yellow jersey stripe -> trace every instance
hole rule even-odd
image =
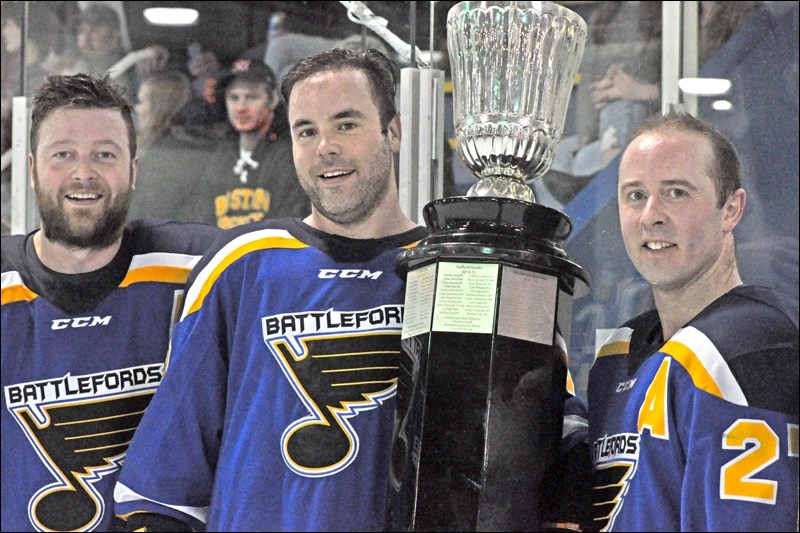
[[[30,302],[38,296],[23,285],[17,285],[15,286],[3,287],[0,299],[0,305],[4,305],[20,301],[26,301]]]
[[[133,257],[127,274],[119,286],[126,287],[134,283],[143,282],[159,282],[184,284],[188,278],[192,269],[200,259],[200,255],[165,253],[161,252],[137,255]],[[30,301],[39,296],[24,285],[21,277],[17,271],[10,271],[2,274],[2,305],[18,301]]]
[[[134,283],[145,282],[154,282],[177,283],[182,284],[186,282],[191,272],[191,268],[174,267],[164,266],[152,266],[148,267],[144,267],[129,271],[121,283],[119,287],[126,287]]]
[[[2,305],[19,301],[33,301],[38,295],[26,287],[18,271],[10,271],[2,273],[1,284],[2,288],[0,292],[0,304]]]
[[[195,255],[159,252],[137,255],[132,258],[128,273],[119,287],[126,287],[133,283],[148,282],[185,283],[189,276],[193,267],[199,262],[201,255]]]
[[[181,319],[198,310],[214,284],[225,269],[242,257],[251,252],[267,249],[297,249],[309,247],[308,245],[300,241],[284,230],[267,229],[248,233],[238,237],[225,245],[200,272],[187,293],[186,304]]]
[[[567,345],[562,335],[558,332],[555,333],[555,343],[558,348],[560,348],[560,354],[564,363],[567,367],[566,386],[567,391],[570,395],[575,396],[575,388],[573,379],[569,370]]]
[[[158,266],[166,266],[180,268],[186,268],[190,269],[194,267],[200,259],[201,255],[194,255],[178,253],[164,252],[154,252],[150,253],[135,255],[132,259],[128,270],[133,270],[145,267]]]
[[[576,395],[575,390],[574,382],[570,372],[568,368],[567,372],[567,376],[566,385],[567,391],[570,395],[574,396]]]

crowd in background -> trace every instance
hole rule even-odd
[[[120,62],[130,50],[130,37],[120,3],[84,2],[30,3],[24,47],[25,67],[21,68],[23,2],[3,2],[2,153],[10,149],[11,97],[23,92],[30,97],[48,73],[103,72],[118,64],[111,77],[125,89],[131,104],[135,104],[142,152],[140,177],[148,190],[140,193],[132,208],[136,216],[163,216],[230,226],[253,219],[246,215],[212,215],[196,179],[209,173],[208,164],[219,144],[231,141],[230,112],[217,82],[230,73],[236,60],[266,64],[272,72],[276,91],[284,74],[299,59],[336,46],[354,49],[376,48],[398,60],[398,56],[383,41],[369,31],[353,33],[353,24],[332,25],[326,31],[296,13],[273,12],[262,38],[231,61],[201,42],[191,42],[179,53],[158,42],[147,43],[148,56],[121,66]],[[661,3],[631,1],[590,3],[581,13],[589,23],[589,38],[570,110],[571,124],[567,124],[551,170],[534,185],[541,202],[561,210],[592,177],[606,167],[628,141],[637,123],[658,109],[661,56]],[[700,2],[700,64],[707,60],[764,3],[760,2],[709,2]],[[445,169],[445,196],[464,194],[474,180],[458,161],[455,150],[447,149]],[[9,231],[9,162],[4,158],[2,232]],[[280,128],[285,126],[283,106],[277,101],[270,137],[281,136]],[[204,180],[224,180],[241,175],[241,156],[231,169]],[[296,209],[279,209],[282,213],[297,214],[306,207],[301,200]],[[437,32],[444,34],[444,14],[440,12]],[[249,196],[265,193],[252,190],[233,194]],[[445,47],[442,34],[435,41],[437,46]],[[237,198],[217,199],[213,201],[229,203]],[[446,59],[437,66],[449,71]],[[454,136],[451,124],[446,125],[448,136]],[[447,105],[453,105],[448,93]]]

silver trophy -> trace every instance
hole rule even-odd
[[[573,226],[564,213],[535,202],[527,182],[547,171],[562,133],[570,93],[586,40],[586,24],[576,13],[547,2],[461,2],[449,10],[448,39],[455,94],[455,122],[457,150],[478,181],[466,195],[435,200],[422,209],[430,235],[398,256],[396,271],[407,278],[387,517],[392,531],[542,531],[547,475],[555,463],[561,437],[567,370],[566,344],[570,336],[572,299],[588,291],[588,274],[561,249]]]
[[[467,167],[479,180],[469,191],[467,196],[495,196],[512,198],[533,202],[533,193],[526,183],[547,172],[552,161],[555,148],[561,137],[573,83],[582,56],[587,35],[587,26],[582,18],[570,10],[549,2],[486,2],[462,2],[453,7],[448,14],[448,44],[454,89],[454,116],[457,150]]]

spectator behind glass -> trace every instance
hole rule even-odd
[[[642,102],[655,102],[660,96],[660,86],[658,78],[649,83],[646,77],[641,77],[621,63],[616,63],[611,66],[603,77],[592,85],[592,98],[596,108],[600,110],[601,136],[604,132],[603,121],[613,120],[611,107],[615,105],[642,106]],[[698,63],[701,67],[741,26],[761,6],[763,2],[732,2],[704,1],[700,3],[699,22],[699,52]],[[609,152],[603,152],[602,161],[604,166],[620,152],[619,147],[625,144],[630,137],[626,128],[622,141],[615,143],[615,149]],[[633,127],[644,118],[635,112],[630,114],[636,119]]]
[[[119,17],[116,11],[107,5],[101,4],[91,4],[79,14],[74,47],[66,53],[61,62],[61,72],[66,74],[79,73],[103,75],[118,61],[124,57],[126,53],[121,44],[121,34]],[[116,82],[124,88],[124,97],[132,102],[135,96],[132,72],[128,71],[115,78]]]
[[[605,1],[593,12],[588,22],[589,38],[580,67],[581,81],[576,90],[575,101],[575,117],[577,134],[563,138],[557,148],[551,171],[545,174],[533,190],[543,197],[552,197],[554,207],[561,208],[586,184],[591,177],[606,166],[629,140],[638,123],[657,110],[660,93],[657,87],[661,69],[661,2],[626,1],[622,2]],[[624,89],[618,93],[609,93],[609,85],[625,75]]]
[[[186,75],[177,71],[162,71],[144,80],[138,90],[138,102],[135,107],[141,144],[141,151],[136,193],[133,198],[130,214],[132,219],[149,216],[184,221],[197,221],[202,218],[199,212],[200,190],[198,183],[214,144],[211,139],[198,137],[187,132],[181,123],[180,112],[191,97],[190,81]]]
[[[278,79],[282,79],[291,67],[300,60],[315,54],[335,48],[341,48],[356,51],[365,51],[369,49],[375,49],[388,56],[390,52],[382,40],[369,30],[365,38],[362,38],[361,33],[354,33],[341,38],[335,37],[325,37],[304,33],[307,27],[307,21],[292,19],[282,12],[277,12],[271,16],[269,26],[264,61],[276,74]]]
[[[151,56],[138,60],[135,65],[113,72],[107,71],[128,54],[122,44],[121,20],[117,11],[105,4],[93,3],[78,15],[77,33],[75,37],[75,46],[64,56],[59,70],[63,73],[109,74],[116,83],[124,88],[124,96],[132,104],[135,100],[138,80],[162,69],[166,65],[169,55],[167,49],[159,45],[149,46]]]
[[[22,64],[22,25],[23,11],[21,2],[2,2],[2,111],[2,132],[0,142],[3,156],[2,180],[0,184],[0,218],[2,222],[2,234],[10,233],[10,201],[11,159],[9,151],[11,147],[11,127],[12,97],[24,95],[30,97],[36,89],[44,82],[47,75],[53,73],[53,64],[63,46],[62,25],[58,17],[50,8],[49,3],[37,2],[31,4],[28,11],[27,34],[25,45],[25,76],[23,89]]]
[[[303,32],[307,26],[306,21],[295,20],[280,11],[271,16],[269,27],[267,44],[264,58],[264,62],[269,66],[279,79],[283,78],[291,67],[300,60],[315,54],[332,49],[336,46],[338,39],[311,35]]]
[[[564,138],[558,147],[552,170],[544,179],[550,191],[563,205],[596,173],[607,166],[630,140],[634,130],[643,119],[657,111],[660,94],[660,28],[661,2],[604,2],[594,14],[589,25],[590,39],[581,69],[584,77],[605,67],[605,72],[589,84],[585,79],[578,88],[577,99],[578,135]],[[741,26],[762,6],[763,2],[734,2],[704,1],[700,3],[698,61],[700,67],[723,46]],[[633,18],[638,11],[638,21]]]
[[[661,58],[661,4],[657,2],[626,1],[622,2],[604,2],[593,19],[595,24],[590,45],[595,47],[603,64],[597,70],[605,69],[602,75],[591,83],[591,100],[597,112],[597,130],[592,129],[579,131],[583,142],[600,139],[600,166],[595,172],[609,163],[630,140],[639,122],[658,110],[659,91],[651,88],[660,81]],[[627,75],[625,92],[609,94],[603,91],[610,83],[611,77]]]
[[[765,2],[755,1],[723,1],[705,0],[700,2],[699,22],[700,26],[699,39],[699,53],[698,64],[702,66],[743,26],[754,13],[764,6]]]
[[[592,100],[599,111],[600,129],[600,137],[606,135],[610,128],[616,128],[616,142],[601,147],[601,163],[604,168],[620,151],[622,147],[630,140],[632,132],[643,119],[656,110],[655,106],[660,98],[660,76],[643,75],[622,62],[612,64],[601,79],[592,84]],[[704,1],[700,3],[699,24],[699,52],[698,63],[701,67],[741,26],[762,4],[762,2],[730,2]],[[642,9],[652,9],[652,16],[656,13],[655,7],[658,3],[646,2]]]
[[[183,73],[176,71],[165,71],[154,75],[143,82],[137,93],[138,103],[134,106],[138,121],[138,130],[140,146],[144,150],[166,131],[168,131],[178,116],[182,107],[187,103],[191,95],[191,89],[188,78]]]
[[[54,61],[63,48],[62,24],[54,12],[49,9],[46,4],[38,4],[31,7],[28,14],[27,38],[25,44],[26,85],[25,90],[26,96],[32,96],[33,92],[43,83],[47,75],[54,72]],[[9,72],[9,81],[16,95],[19,91],[21,79],[17,59],[21,53],[22,37],[21,19],[22,11],[18,2],[3,2],[2,38],[3,37],[4,54],[9,54],[10,64],[3,63],[3,70]]]
[[[198,42],[191,42],[187,48],[187,62],[186,66],[191,79],[192,94],[189,101],[181,110],[183,125],[195,135],[204,136],[213,136],[221,134],[227,121],[224,105],[220,105],[215,95],[216,87],[215,75],[220,73],[222,67],[215,53]]]
[[[281,103],[277,93],[275,76],[269,67],[257,60],[239,59],[227,70],[219,73],[215,80],[214,90],[209,90],[207,94],[218,102],[224,101],[230,127],[218,141],[202,176],[200,184],[201,221],[227,228],[264,219],[291,216],[305,216],[309,210],[309,202],[298,182],[292,158],[292,145],[286,125],[285,107]]]

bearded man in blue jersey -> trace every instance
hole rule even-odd
[[[633,264],[652,288],[656,309],[634,318],[613,333],[598,353],[588,380],[589,426],[595,468],[593,497],[596,514],[594,528],[611,531],[796,531],[798,502],[798,302],[775,290],[744,284],[737,268],[733,233],[745,210],[746,194],[742,186],[739,160],[731,143],[714,128],[687,114],[671,114],[644,122],[623,155],[619,171],[618,200],[622,237]]]
[[[42,225],[28,235],[2,236],[2,489],[2,531],[110,531],[122,525],[113,513],[113,489],[128,445],[140,419],[161,380],[172,325],[177,315],[188,274],[219,232],[210,226],[138,220],[125,223],[135,186],[138,162],[131,106],[123,99],[121,89],[106,80],[82,75],[49,77],[34,95],[28,161]]]

